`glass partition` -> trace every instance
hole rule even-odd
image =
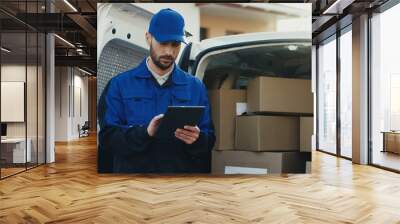
[[[4,11],[0,11],[0,39],[1,55],[0,59],[1,103],[0,107],[1,115],[1,129],[0,160],[0,179],[12,175],[27,170],[45,162],[45,61],[46,57],[45,46],[46,42],[45,35],[35,28],[17,19],[22,18],[29,13],[43,13],[45,9],[44,6],[45,1],[0,1],[0,8],[10,13],[4,13]]]
[[[26,170],[26,159],[30,157],[30,152],[26,150],[26,113],[25,98],[26,100],[26,83],[27,67],[26,63],[27,55],[26,40],[27,37],[25,32],[16,32],[4,33],[1,34],[1,82],[1,103],[0,107],[1,113],[1,121],[3,128],[1,143],[1,175],[4,177]]]

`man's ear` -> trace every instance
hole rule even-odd
[[[149,47],[151,46],[151,42],[152,36],[149,32],[146,32],[145,35],[146,41]]]

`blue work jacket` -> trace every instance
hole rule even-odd
[[[108,83],[101,96],[98,106],[98,117],[100,126],[98,156],[98,172],[138,173],[210,173],[211,159],[211,150],[215,142],[215,138],[206,88],[200,80],[182,70],[176,65],[167,81],[161,87],[148,69],[144,59],[136,68],[122,73],[112,78]],[[147,127],[154,116],[165,113],[169,105],[180,106],[205,106],[205,110],[198,126],[201,130],[199,138],[192,144],[187,144],[177,138],[165,139],[156,139],[148,135]]]

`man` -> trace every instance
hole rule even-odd
[[[170,9],[163,9],[154,15],[150,22],[149,29],[145,36],[150,49],[150,56],[143,60],[136,68],[120,74],[112,78],[107,85],[101,96],[98,107],[99,125],[100,123],[98,168],[99,172],[108,172],[102,165],[107,164],[107,159],[113,159],[112,172],[129,173],[203,173],[210,172],[211,149],[215,141],[215,137],[210,116],[210,111],[206,89],[201,81],[183,71],[175,64],[175,60],[180,50],[181,44],[184,40],[184,19],[179,13]],[[205,110],[198,126],[186,126],[175,131],[175,138],[164,140],[153,138],[165,112],[170,105],[205,106]]]

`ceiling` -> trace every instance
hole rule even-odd
[[[93,0],[50,0],[46,7],[45,0],[24,1],[26,0],[0,0],[0,21],[3,34],[3,45],[12,50],[9,56],[13,55],[15,59],[19,55],[26,55],[25,48],[25,35],[20,33],[29,32],[53,32],[57,35],[55,39],[55,43],[56,65],[71,65],[78,66],[94,74],[96,73],[96,46],[97,12],[96,14],[97,1]],[[27,49],[28,54],[36,51],[36,47],[29,43]],[[52,13],[49,13],[50,9]]]

